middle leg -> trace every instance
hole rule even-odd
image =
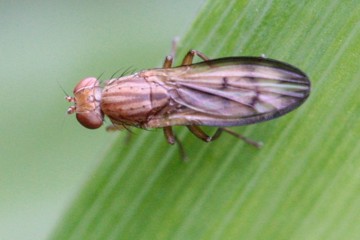
[[[190,65],[194,62],[193,61],[194,56],[198,56],[199,57],[205,61],[211,60],[206,56],[206,55],[201,52],[200,52],[196,50],[190,50],[184,58],[181,65],[183,66],[184,65]]]

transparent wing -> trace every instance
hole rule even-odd
[[[245,57],[237,57],[233,58],[224,58],[176,68],[166,69],[169,78],[165,83],[171,98],[178,106],[178,111],[171,112],[165,119],[176,125],[187,123],[192,124],[218,126],[228,126],[249,124],[274,118],[284,114],[294,109],[304,102],[308,96],[310,91],[310,82],[306,75],[298,69],[290,65],[277,61],[265,58]]]

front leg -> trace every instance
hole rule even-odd
[[[163,68],[171,68],[172,66],[173,60],[173,56],[171,55],[167,55],[169,56],[166,56],[163,64]]]
[[[166,56],[165,60],[163,64],[163,68],[171,68],[172,66],[173,60],[175,57],[177,46],[177,44],[179,40],[177,37],[173,39],[172,43],[172,47],[170,55]]]

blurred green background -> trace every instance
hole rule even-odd
[[[73,116],[66,116],[66,110],[69,105],[65,100],[60,84],[70,95],[75,84],[84,77],[102,75],[102,79],[106,79],[118,70],[130,67],[141,69],[161,66],[162,60],[170,51],[171,40],[176,36],[182,36],[193,20],[203,1],[199,0],[167,1],[163,0],[151,1],[138,0],[134,1],[107,1],[103,2],[91,1],[62,1],[0,2],[0,56],[1,92],[0,193],[0,239],[43,239],[49,234],[67,207],[114,141],[118,134],[110,134],[101,129],[97,131],[90,131],[80,126]]]

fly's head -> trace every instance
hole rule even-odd
[[[103,124],[104,116],[100,106],[102,90],[99,83],[97,79],[93,77],[89,77],[82,80],[76,85],[73,91],[74,97],[66,96],[66,100],[75,104],[69,107],[67,111],[68,114],[76,113],[76,117],[80,124],[87,128],[92,129],[98,128]]]

